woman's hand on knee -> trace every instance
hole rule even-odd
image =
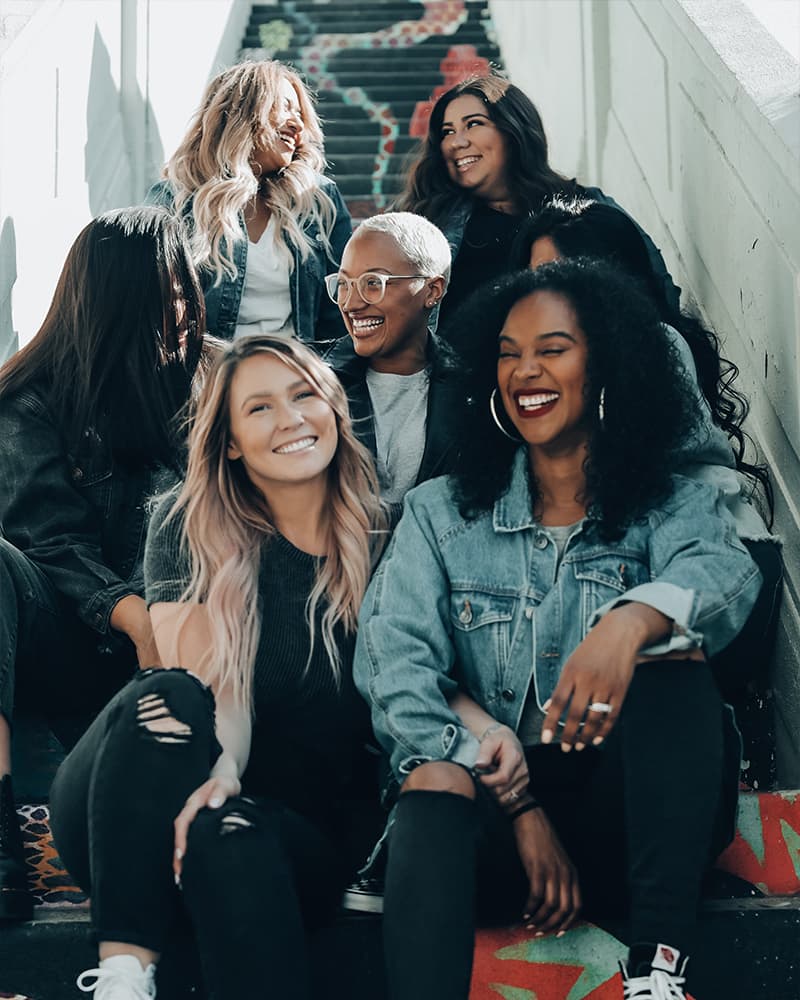
[[[513,804],[528,787],[529,777],[527,762],[522,746],[517,736],[511,728],[504,725],[497,724],[488,728],[480,742],[480,749],[474,768],[482,784],[491,791],[501,806],[507,807]]]
[[[241,785],[239,779],[233,775],[226,773],[212,776],[189,796],[183,808],[174,821],[174,843],[173,868],[176,884],[180,885],[183,861],[186,853],[188,830],[200,810],[204,808],[220,808],[226,800],[241,793]]]
[[[565,933],[578,917],[582,904],[578,874],[544,812],[539,808],[525,813],[513,822],[518,852],[529,881],[529,891],[523,915],[524,925],[540,934],[551,932]]]

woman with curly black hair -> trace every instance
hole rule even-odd
[[[747,744],[752,723],[742,696],[748,684],[763,682],[775,641],[783,571],[780,549],[752,500],[757,485],[762,488],[771,521],[772,491],[768,468],[744,460],[747,438],[742,426],[749,410],[747,399],[732,385],[740,372],[734,363],[720,356],[718,337],[695,317],[672,307],[651,268],[646,245],[633,220],[613,207],[585,198],[565,199],[556,197],[547,202],[542,211],[526,220],[518,234],[512,256],[514,266],[533,268],[557,259],[588,256],[609,261],[639,282],[666,326],[689,377],[702,393],[700,404],[704,418],[702,431],[689,436],[683,446],[686,473],[721,489],[734,519],[738,534],[761,571],[763,581],[758,600],[746,624],[732,644],[714,659],[713,668],[724,696],[735,703]],[[770,781],[758,759],[766,755],[756,749],[745,755],[751,759],[749,777]],[[754,742],[763,742],[763,720],[758,720]]]
[[[384,935],[391,1000],[464,1000],[468,996],[475,921],[519,918],[538,935],[569,930],[579,914],[629,910],[632,946],[623,970],[625,998],[683,997],[702,873],[732,835],[739,757],[735,733],[706,661],[740,629],[755,599],[760,580],[717,490],[677,474],[680,442],[697,421],[696,404],[662,323],[632,282],[600,264],[573,260],[507,279],[474,301],[475,351],[466,361],[467,389],[461,416],[462,446],[454,476],[431,481],[410,492],[393,544],[370,585],[361,613],[355,665],[356,683],[372,705],[373,723],[401,790],[388,832]]]

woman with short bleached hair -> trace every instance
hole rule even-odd
[[[322,175],[325,167],[322,132],[311,96],[298,74],[278,61],[243,62],[225,70],[212,79],[184,138],[164,169],[164,180],[149,191],[148,200],[173,206],[176,212],[190,219],[195,259],[203,280],[210,332],[225,339],[244,334],[295,334],[304,341],[328,340],[342,335],[339,317],[325,297],[322,282],[326,273],[337,266],[351,230],[350,217],[335,183]]]
[[[155,996],[155,969],[174,923],[189,918],[199,946],[206,991],[217,1000],[261,994],[267,976],[271,995],[303,999],[311,996],[305,930],[331,918],[361,856],[349,841],[354,807],[364,799],[362,746],[369,733],[368,713],[351,680],[356,617],[375,555],[380,549],[384,521],[370,456],[352,434],[344,391],[329,368],[300,342],[254,336],[226,345],[204,388],[190,434],[188,471],[182,487],[165,497],[153,515],[145,562],[146,594],[161,662],[182,668],[144,671],[110,704],[59,770],[51,795],[53,832],[66,865],[91,896],[95,934],[100,943],[100,964],[80,977],[79,984],[113,1000],[142,1000]],[[132,881],[137,892],[119,891]]]

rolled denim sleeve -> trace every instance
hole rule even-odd
[[[0,530],[5,538],[23,552],[45,572],[57,590],[74,604],[80,619],[97,633],[107,633],[112,609],[119,599],[137,591],[109,568],[103,556],[99,515],[71,482],[69,463],[59,434],[41,402],[26,394],[0,401],[0,497]]]
[[[708,656],[714,655],[729,644],[742,628],[756,600],[761,584],[761,574],[737,536],[736,527],[719,490],[684,477],[675,477],[676,490],[665,504],[650,514],[649,552],[652,581],[633,588],[596,610],[590,622],[590,627],[612,609],[625,603],[636,602],[651,606],[672,621],[671,635],[640,650],[648,656],[702,647]]]
[[[449,582],[436,539],[422,503],[409,494],[404,512],[389,548],[367,592],[361,612],[354,664],[354,676],[357,687],[370,704],[376,736],[390,757],[393,770],[399,781],[417,765],[430,760],[447,760],[471,768],[477,758],[479,743],[448,706],[447,697],[456,691],[456,684],[450,675],[455,656],[449,620]]]

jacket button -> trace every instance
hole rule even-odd
[[[501,693],[502,698],[507,701],[513,701],[515,698],[515,691],[512,689],[504,689]]]
[[[465,625],[469,624],[473,620],[473,615],[471,605],[469,601],[465,600],[461,611],[458,616],[461,623]]]
[[[83,472],[79,467],[75,467],[72,471],[72,478],[77,481],[80,481],[83,477]]]
[[[548,541],[547,536],[543,534],[537,534],[535,542],[535,546],[539,549],[543,549],[547,547]]]

